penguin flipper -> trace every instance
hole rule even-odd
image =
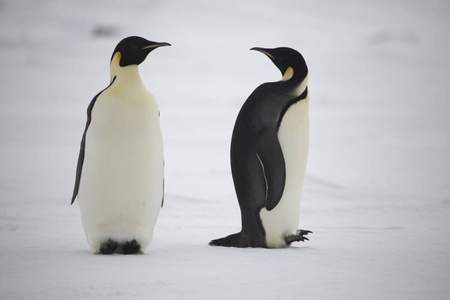
[[[84,160],[85,150],[85,137],[86,133],[84,133],[83,136],[80,147],[80,151],[77,166],[76,172],[76,176],[74,188],[72,197],[71,204],[73,204],[77,196],[79,188],[81,176],[82,169]]]
[[[165,196],[164,195],[165,184],[164,177],[163,178],[163,184],[162,188],[163,192],[161,204],[161,209],[163,207],[164,203]]]
[[[91,122],[92,112],[94,106],[96,102],[98,97],[108,88],[115,82],[117,76],[114,76],[109,85],[104,89],[97,94],[91,101],[88,107],[87,112],[87,119],[80,147],[80,151],[77,165],[76,176],[75,184],[71,202],[71,204],[73,204],[78,193],[80,182],[85,153],[85,146],[86,134],[88,129]]]
[[[98,97],[103,91],[102,91],[95,96],[89,105],[87,111],[87,119],[81,142],[79,156],[77,166],[75,183],[71,204],[73,204],[77,196],[79,188],[84,160],[85,154],[85,149],[86,137],[87,131],[91,122],[91,120],[92,110],[96,101]],[[113,82],[115,80],[115,76],[114,78]]]
[[[286,171],[285,162],[280,143],[279,142],[276,128],[272,129],[265,128],[258,133],[256,143],[256,152],[262,167],[266,183],[266,191],[265,208],[269,211],[276,207],[281,199],[284,190],[286,178]]]

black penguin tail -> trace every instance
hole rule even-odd
[[[246,235],[241,232],[235,234],[233,234],[226,237],[214,240],[213,240],[208,244],[212,246],[234,247],[243,248],[252,247],[256,247],[267,248],[267,247],[264,240],[262,239],[253,239]]]
[[[223,238],[217,239],[210,241],[209,245],[211,246],[215,246],[234,247],[240,247],[236,245],[238,245],[240,240],[241,240],[241,233],[236,233]]]

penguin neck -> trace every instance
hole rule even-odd
[[[138,70],[138,65],[129,65],[123,67],[119,65],[121,55],[120,52],[117,52],[111,61],[110,68],[110,81],[111,83],[115,77],[115,82],[121,84],[126,84],[124,85],[135,88],[137,84],[144,86]]]
[[[299,72],[295,72],[293,68],[289,66],[283,75],[283,78],[279,81],[289,89],[293,89],[295,94],[299,94],[298,95],[302,94],[305,90],[307,86],[308,80],[308,73],[304,78]]]

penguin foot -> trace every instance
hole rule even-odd
[[[210,241],[209,245],[211,246],[215,246],[234,247],[239,247],[237,246],[239,243],[240,237],[240,233],[236,233],[223,238],[218,239]]]
[[[139,245],[137,241],[134,239],[130,242],[126,242],[122,247],[123,253],[126,254],[136,254],[140,253],[141,245]]]
[[[226,237],[210,241],[209,245],[212,246],[235,247],[242,248],[267,248],[264,239],[258,239],[249,237],[241,232],[239,233],[233,234]]]
[[[100,248],[99,253],[100,254],[113,254],[115,251],[119,246],[120,245],[116,242],[110,239],[109,240],[103,243]]]
[[[298,229],[300,230],[297,230],[296,234],[288,236],[287,235],[284,239],[287,245],[289,245],[293,242],[295,242],[309,240],[307,237],[304,237],[310,233],[313,231],[305,230]]]

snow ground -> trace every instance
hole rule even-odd
[[[230,0],[219,3],[210,1],[97,1],[3,0],[0,4],[0,239],[0,299],[144,299],[300,299],[447,299],[449,294],[450,260],[450,167],[449,102],[450,4],[446,1],[353,1],[245,1]],[[120,39],[130,35],[140,35],[152,40],[170,42],[174,46],[156,50],[140,68],[143,80],[159,101],[166,159],[166,201],[156,226],[153,243],[142,256],[97,256],[90,254],[80,221],[78,205],[69,206],[86,108],[92,97],[109,83],[108,64],[111,52]],[[262,55],[248,50],[255,46],[290,46],[303,52],[310,70],[311,114],[310,154],[303,194],[300,227],[314,231],[309,241],[286,249],[229,249],[208,247],[208,240],[239,231],[239,211],[233,188],[229,164],[229,144],[234,121],[242,103],[258,84],[280,79],[277,69]]]

